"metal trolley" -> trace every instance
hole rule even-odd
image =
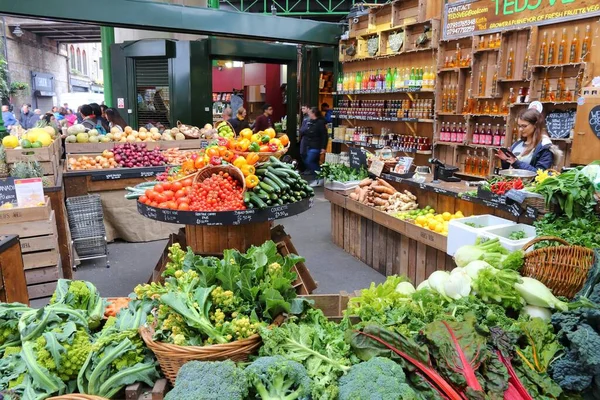
[[[71,249],[75,255],[73,263],[73,270],[76,270],[76,262],[93,259],[106,258],[106,267],[109,268],[108,251],[106,233],[103,220],[103,214],[100,195],[87,195],[82,196],[67,198],[66,202],[67,208],[68,220],[72,238],[71,243]]]

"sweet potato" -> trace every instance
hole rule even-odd
[[[396,190],[391,184],[384,180],[380,178],[378,178],[377,181],[381,186],[385,186],[391,189],[395,192],[396,192]]]
[[[384,186],[374,186],[373,189],[375,192],[380,193],[385,193],[391,195],[393,195],[396,191],[393,189],[388,188],[390,187]]]
[[[386,193],[381,193],[377,195],[379,196],[378,197],[385,200],[389,200],[391,196],[392,195],[390,195]]]
[[[372,184],[373,180],[369,178],[366,178],[359,182],[359,187],[363,187],[368,186]]]
[[[389,204],[388,201],[377,197],[376,196],[373,200],[373,203],[377,206],[387,206]]]
[[[349,197],[354,200],[358,200],[358,194],[354,192],[350,194]]]
[[[367,196],[368,192],[366,189],[362,189],[359,195],[359,197],[358,201],[362,203],[364,202]]]

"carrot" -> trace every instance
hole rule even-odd
[[[373,189],[375,192],[380,193],[385,193],[391,195],[392,195],[396,192],[395,190],[385,186],[374,186]]]
[[[108,303],[105,310],[105,316],[109,317],[112,316],[116,316],[119,311],[123,308],[127,307],[129,303],[130,299],[126,297],[121,297],[117,298],[111,298]]]

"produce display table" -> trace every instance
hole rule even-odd
[[[222,254],[225,249],[234,248],[244,252],[253,245],[260,245],[271,238],[271,221],[299,214],[314,206],[314,198],[308,198],[295,203],[272,207],[262,210],[254,209],[220,212],[205,212],[179,211],[156,208],[137,202],[137,210],[143,216],[152,220],[177,224],[184,224],[187,245],[191,247],[195,253],[205,255],[213,255]]]
[[[9,303],[18,302],[29,305],[29,299],[19,239],[17,235],[7,235],[5,236],[0,236],[0,301]]]

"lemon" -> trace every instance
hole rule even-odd
[[[459,210],[460,211],[456,211],[454,215],[455,215],[456,218],[464,218],[464,217],[463,213]]]
[[[2,145],[7,148],[14,148],[18,146],[19,145],[19,141],[16,136],[8,135],[9,136],[5,136],[2,140]]]
[[[432,208],[428,210],[428,213],[433,214],[435,214],[435,209]]]
[[[415,221],[418,225],[423,225],[427,222],[427,218],[426,218],[423,216],[418,216]]]
[[[434,220],[430,220],[432,221],[429,221],[428,226],[429,229],[434,230],[439,226],[438,222]]]
[[[440,222],[444,222],[444,217],[441,215],[439,214],[435,216],[435,219]]]
[[[449,221],[452,215],[452,214],[448,212],[444,212],[442,215],[444,220],[447,221]]]
[[[46,132],[41,132],[37,134],[37,141],[41,143],[43,147],[47,147],[51,145],[53,141],[52,137]]]
[[[435,229],[435,232],[440,233],[442,233],[444,230],[442,225],[437,225]]]

